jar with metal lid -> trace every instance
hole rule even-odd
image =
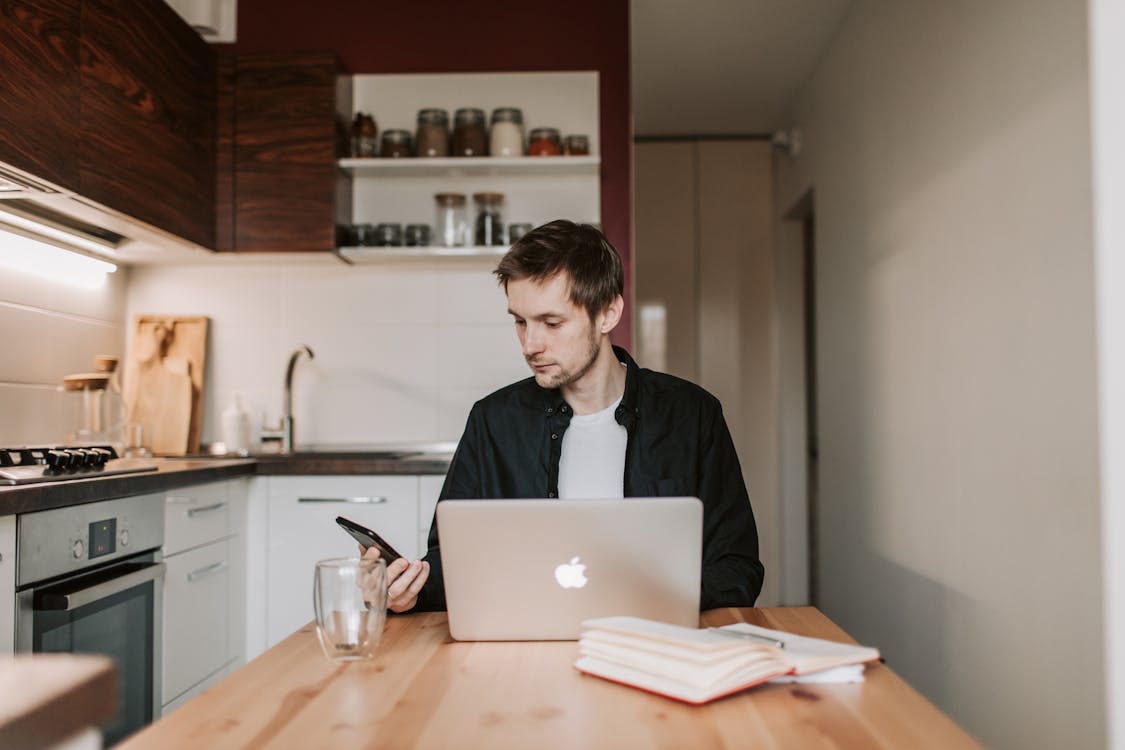
[[[509,244],[513,244],[520,239],[523,235],[528,233],[533,229],[533,225],[530,223],[524,223],[513,223],[508,225],[508,235],[507,240]]]
[[[375,226],[375,246],[401,246],[403,243],[402,230],[402,225],[398,223],[381,223]]]
[[[426,108],[418,110],[416,136],[416,155],[420,157],[445,157],[449,155],[449,119],[447,110],[438,108]]]
[[[357,112],[353,121],[351,131],[351,153],[353,157],[362,158],[368,158],[376,156],[377,146],[377,128],[373,115]]]
[[[468,226],[466,218],[466,195],[459,193],[435,193],[436,211],[435,236],[437,240],[442,246],[451,247],[463,246],[467,244],[468,232]]]
[[[451,148],[452,156],[460,157],[465,156],[470,157],[487,155],[487,140],[484,110],[476,108],[462,108],[455,111]]]
[[[588,136],[579,134],[566,135],[564,143],[564,150],[566,155],[575,156],[585,156],[590,154]]]
[[[501,205],[505,197],[502,193],[490,192],[482,192],[473,194],[476,212],[474,239],[475,245],[482,246],[505,245],[504,226],[501,215]]]
[[[412,247],[416,246],[420,247],[429,246],[431,243],[431,227],[426,224],[407,224],[405,228],[404,237],[404,245]]]
[[[505,157],[522,156],[524,152],[523,116],[521,109],[510,107],[493,109],[490,133],[490,155],[496,157]]]
[[[354,242],[358,246],[376,246],[376,241],[375,226],[369,223],[361,223],[353,225]]]
[[[528,154],[534,156],[557,156],[562,154],[562,147],[559,130],[554,128],[536,128],[531,130],[528,149]]]
[[[400,129],[392,129],[384,131],[381,139],[380,156],[386,158],[396,158],[411,157],[413,153],[412,135],[409,131]]]

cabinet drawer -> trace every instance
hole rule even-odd
[[[165,560],[167,566],[164,594],[163,651],[163,702],[169,702],[228,662],[229,648],[228,640],[229,592],[231,583],[229,542],[223,541],[192,550]]]
[[[222,539],[230,533],[231,514],[226,482],[191,486],[167,492],[165,496],[165,536],[164,553],[166,557],[188,549]]]

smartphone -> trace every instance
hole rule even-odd
[[[373,546],[380,550],[381,557],[388,565],[403,556],[375,532],[355,522],[341,516],[336,517],[336,523],[366,549]]]

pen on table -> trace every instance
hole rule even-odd
[[[785,648],[784,642],[778,639],[771,637],[743,631],[713,627],[709,627],[708,630],[722,634],[739,638],[752,640],[756,640],[771,644],[778,648]]]

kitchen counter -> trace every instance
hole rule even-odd
[[[56,654],[33,655],[0,659],[0,748],[42,748],[51,747],[85,729],[95,727],[114,716],[116,694],[114,666],[110,659],[98,656],[80,656]]]
[[[390,616],[374,660],[346,663],[325,659],[311,623],[196,698],[126,741],[119,750],[194,748],[450,748],[674,748],[815,747],[852,748],[979,748],[978,743],[882,663],[869,664],[864,684],[766,684],[702,706],[692,706],[578,673],[572,666],[579,650],[576,642],[455,642],[450,639],[445,612]],[[703,626],[717,626],[739,621],[845,642],[855,642],[814,607],[712,610],[701,616]]]
[[[153,459],[158,471],[13,486],[0,485],[0,516],[37,511],[171,489],[247,475],[313,475],[372,474],[445,475],[452,453],[450,444],[439,443],[414,446],[323,446],[313,450],[302,449],[290,455],[266,454],[242,458],[201,456]]]

